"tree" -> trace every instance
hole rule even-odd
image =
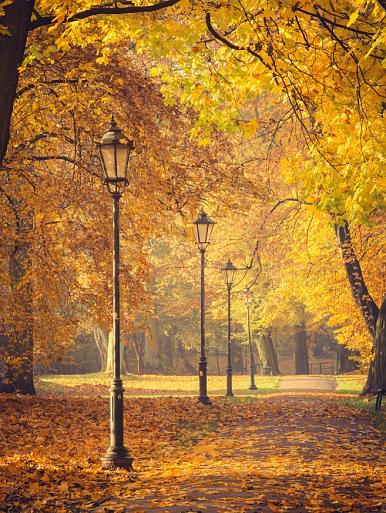
[[[180,0],[165,0],[154,5],[117,7],[117,2],[115,7],[98,7],[79,10],[77,1],[72,5],[65,5],[61,3],[30,0],[11,0],[0,8],[1,21],[0,28],[0,67],[3,71],[0,80],[0,117],[1,121],[0,130],[0,167],[5,157],[9,140],[11,118],[19,80],[19,70],[24,59],[28,34],[39,27],[48,27],[57,23],[70,23],[102,14],[107,16],[158,11],[176,4]],[[71,8],[72,14],[68,13]]]
[[[296,2],[284,6],[278,2],[254,2],[239,10],[228,4],[205,10],[206,38],[204,45],[197,26],[203,13],[199,9],[190,15],[191,31],[197,39],[195,52],[187,63],[187,48],[192,39],[184,43],[182,34],[187,22],[175,24],[173,33],[180,46],[178,53],[174,51],[173,67],[178,66],[182,74],[171,75],[167,61],[154,70],[162,77],[168,89],[168,101],[172,101],[173,93],[200,112],[195,133],[207,139],[213,126],[234,130],[240,126],[247,132],[250,128],[256,130],[258,121],[252,118],[244,119],[239,108],[251,103],[268,89],[276,96],[276,101],[289,109],[287,120],[296,126],[304,142],[282,165],[282,171],[289,182],[297,185],[297,195],[288,200],[311,206],[333,219],[329,223],[336,226],[340,245],[349,243],[350,229],[370,223],[384,205],[384,196],[381,191],[383,170],[382,149],[384,142],[383,116],[385,105],[385,75],[381,65],[384,58],[383,36],[385,29],[383,4],[378,2],[356,3],[347,1],[338,7],[326,2],[304,6]],[[374,341],[378,307],[366,293],[359,298],[357,284],[352,291]],[[365,392],[375,393],[371,370]],[[166,48],[159,42],[165,37],[161,32],[158,36],[158,48]],[[154,42],[142,40],[142,45],[149,49]],[[365,283],[359,275],[360,289],[366,290]],[[349,285],[353,286],[353,275],[348,274]],[[346,270],[351,263],[343,259]],[[375,360],[382,354],[375,351]],[[361,266],[354,265],[358,272]]]
[[[163,216],[189,209],[191,204],[196,205],[201,193],[201,183],[196,187],[191,177],[205,174],[208,161],[217,169],[216,150],[191,145],[188,135],[190,121],[176,109],[164,106],[156,84],[146,79],[146,95],[143,94],[145,68],[134,61],[130,70],[118,60],[109,66],[95,66],[95,52],[91,49],[81,51],[76,47],[57,63],[41,62],[41,67],[27,68],[23,74],[16,102],[17,110],[14,121],[20,128],[12,134],[7,160],[0,179],[2,219],[2,254],[1,281],[5,291],[1,314],[2,332],[20,341],[26,339],[26,328],[31,339],[26,352],[28,364],[25,368],[29,375],[23,382],[30,383],[32,379],[32,333],[34,345],[34,354],[38,361],[60,357],[68,351],[76,336],[86,326],[109,326],[109,299],[111,295],[109,275],[111,252],[110,202],[101,182],[99,165],[95,158],[95,144],[104,128],[99,120],[108,119],[107,106],[121,112],[129,97],[132,104],[125,109],[124,125],[131,128],[131,136],[144,153],[134,164],[140,180],[132,180],[129,194],[123,198],[122,282],[123,290],[124,331],[130,334],[135,313],[132,306],[145,301],[147,294],[145,285],[150,271],[147,243],[150,236],[164,232]],[[5,374],[10,381],[21,359],[14,357],[9,344],[0,348],[4,362],[11,367]],[[23,285],[11,279],[12,269],[21,267],[24,273],[13,274]],[[28,279],[30,295],[21,298],[21,292]],[[113,88],[110,79],[114,69],[117,80]],[[206,182],[217,180],[218,170]],[[13,384],[20,390],[19,381]],[[192,184],[187,190],[186,183]]]

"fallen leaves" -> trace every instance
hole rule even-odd
[[[8,513],[79,513],[90,511],[101,513],[148,512],[162,513],[203,512],[253,512],[374,513],[383,509],[385,476],[385,460],[383,444],[373,427],[368,413],[352,408],[333,396],[313,394],[305,396],[293,394],[272,396],[261,400],[238,402],[219,399],[209,408],[200,406],[193,398],[128,399],[125,403],[125,431],[126,443],[135,460],[136,473],[101,471],[100,460],[108,445],[108,398],[37,398],[0,396],[1,417],[0,424],[0,511]]]

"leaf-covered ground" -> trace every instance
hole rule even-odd
[[[385,448],[378,431],[373,427],[370,413],[348,405],[334,394],[277,394],[254,400],[232,401],[217,398],[211,407],[202,407],[192,398],[126,399],[126,443],[135,459],[135,473],[101,471],[99,459],[108,444],[108,401],[104,398],[35,398],[0,395],[0,511],[8,513],[24,512],[45,513],[81,513],[85,511],[102,513],[145,512],[171,513],[194,512],[210,513],[231,512],[312,512],[327,513],[331,512],[374,513],[385,510]]]

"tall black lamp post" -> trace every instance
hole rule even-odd
[[[232,368],[231,333],[231,290],[235,279],[236,273],[238,269],[234,266],[230,259],[222,270],[225,282],[227,287],[228,305],[228,327],[227,350],[227,360],[228,360],[226,372],[227,378],[226,397],[233,397],[232,382]]]
[[[104,181],[113,199],[113,313],[114,367],[110,393],[110,445],[102,461],[103,468],[109,469],[114,468],[132,469],[133,460],[124,445],[123,428],[123,389],[121,377],[120,350],[120,294],[119,271],[119,201],[124,190],[128,183],[128,161],[134,144],[130,141],[122,143],[123,135],[112,116],[108,131],[104,134],[98,147],[100,159],[104,174]]]
[[[209,405],[211,403],[207,394],[207,364],[205,342],[205,252],[209,243],[215,222],[202,210],[197,219],[193,221],[194,229],[195,242],[200,251],[201,257],[201,281],[200,304],[201,330],[200,328],[200,348],[199,371],[199,394],[198,399],[201,403]]]
[[[243,290],[244,296],[244,301],[246,306],[247,314],[247,320],[248,336],[249,348],[250,370],[250,383],[249,390],[256,390],[257,388],[255,381],[255,363],[253,351],[251,332],[250,321],[250,312],[251,296],[250,289],[246,288]]]

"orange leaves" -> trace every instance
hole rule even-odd
[[[103,513],[175,512],[232,513],[238,512],[287,513],[374,513],[381,510],[384,491],[383,446],[377,433],[373,431],[368,414],[348,406],[331,395],[310,394],[306,396],[293,394],[273,396],[248,402],[216,400],[210,408],[200,406],[192,398],[132,399],[126,401],[125,420],[126,443],[135,459],[135,473],[101,471],[99,459],[108,444],[108,401],[101,398],[44,399],[0,396],[1,417],[0,424],[0,511],[10,513],[20,512],[63,513],[93,511]]]

